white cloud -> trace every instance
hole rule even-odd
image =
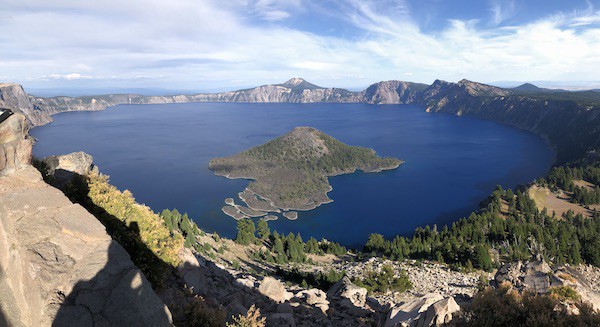
[[[258,0],[253,4],[253,8],[257,15],[265,20],[273,22],[283,20],[289,18],[291,15],[289,11],[300,10],[302,8],[300,0]]]
[[[499,25],[507,19],[511,17],[515,14],[515,5],[514,1],[495,1],[492,5],[491,9],[493,16],[492,18],[495,25]]]
[[[52,80],[71,80],[90,79],[94,79],[95,77],[79,74],[81,73],[70,73],[68,74],[53,74],[40,76],[39,78],[31,78],[29,79]]]
[[[206,88],[280,82],[292,76],[312,77],[326,86],[360,86],[381,80],[407,78],[420,82],[431,82],[436,78],[455,80],[466,78],[482,81],[513,80],[597,80],[600,69],[600,28],[594,25],[600,22],[600,13],[591,7],[582,12],[560,13],[522,26],[505,26],[509,10],[500,8],[493,21],[504,22],[501,27],[482,26],[481,21],[451,20],[441,32],[425,33],[412,20],[409,7],[402,1],[327,0],[322,3],[335,4],[338,17],[365,33],[357,37],[326,36],[295,29],[285,23],[292,16],[320,3],[310,1],[258,0],[219,1],[172,0],[168,2],[129,1],[5,0],[0,13],[3,47],[0,53],[0,72],[26,84],[47,86],[57,81],[79,83],[97,82],[120,83],[122,87],[155,86],[161,87]],[[44,78],[27,79],[28,76],[44,76]],[[256,24],[256,19],[263,20],[262,24]]]

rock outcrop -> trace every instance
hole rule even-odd
[[[29,165],[31,160],[31,153],[33,142],[31,138],[28,134],[29,127],[24,116],[16,112],[0,124],[0,176],[12,173],[17,170]]]
[[[34,125],[42,125],[51,122],[52,118],[50,117],[51,113],[35,107],[33,103],[31,102],[30,97],[24,90],[22,86],[17,84],[0,84],[0,108],[7,108],[13,110],[13,112],[19,113],[23,115]]]
[[[392,307],[388,313],[384,326],[387,327],[404,326],[419,327],[440,326],[449,322],[452,320],[452,315],[461,310],[453,297],[445,298],[437,293],[429,293],[418,299]]]
[[[546,262],[538,261],[523,263],[520,261],[516,262],[504,264],[497,272],[495,276],[495,283],[499,285],[504,282],[508,282],[520,290],[525,290],[540,293],[547,293],[551,284],[550,278],[552,270]]]
[[[343,278],[333,285],[327,293],[327,297],[338,301],[342,307],[364,307],[365,305],[367,293],[367,289],[354,285],[348,277],[344,276]]]
[[[327,299],[326,293],[321,290],[313,288],[314,289],[305,290],[301,291],[296,294],[296,297],[300,299],[305,300],[307,304],[312,305],[320,309],[325,314],[329,308],[330,303]]]
[[[443,296],[437,293],[429,293],[418,299],[392,307],[389,312],[384,327],[407,326],[414,325],[422,313],[426,312],[431,305],[439,301],[443,300]]]
[[[99,174],[99,169],[93,163],[93,156],[81,151],[63,155],[45,157],[42,161],[44,164],[47,174],[53,178],[52,185],[61,188],[66,183],[72,180],[76,176],[86,176],[90,174]]]
[[[98,168],[93,163],[93,156],[81,151],[64,155],[50,156],[43,159],[49,174],[55,176],[59,170],[66,171],[83,176],[85,176],[93,172],[98,172]]]
[[[135,267],[126,251],[106,233],[104,226],[81,206],[71,203],[63,193],[44,182],[40,173],[29,164],[32,143],[27,134],[27,125],[23,116],[17,113],[0,124],[0,148],[3,154],[3,166],[0,173],[0,312],[5,324],[17,326],[50,326],[138,325],[167,326],[171,324],[170,312],[153,291],[146,277]]]
[[[543,294],[548,293],[552,288],[566,286],[571,288],[578,293],[582,301],[590,303],[596,310],[600,310],[600,291],[598,288],[598,279],[600,272],[597,268],[587,267],[580,267],[580,269],[564,266],[552,268],[544,261],[521,262],[517,262],[507,263],[498,269],[494,279],[495,286],[504,283],[509,283],[520,292],[527,291]]]
[[[269,298],[278,303],[282,303],[292,298],[293,294],[287,291],[284,285],[278,280],[272,277],[264,277],[259,286],[258,291]]]
[[[420,316],[416,323],[416,327],[425,326],[440,326],[449,323],[453,319],[453,315],[461,310],[460,306],[457,303],[454,298],[450,297],[439,301],[430,306],[424,314]]]

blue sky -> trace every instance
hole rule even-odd
[[[588,1],[410,0],[180,0],[106,0],[84,1],[60,0],[4,0],[0,12],[0,81],[21,83],[28,89],[74,90],[157,89],[199,91],[224,90],[284,81],[297,75],[319,85],[359,89],[377,81],[394,79],[430,83],[437,79],[457,81],[463,78],[489,83],[502,81],[525,82],[577,88],[600,87],[600,1]]]

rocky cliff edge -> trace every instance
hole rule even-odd
[[[0,326],[89,326],[100,325],[167,326],[171,324],[170,312],[157,296],[145,276],[135,267],[126,251],[106,233],[104,226],[81,206],[71,203],[63,193],[45,183],[40,173],[30,165],[32,143],[28,137],[25,118],[17,113],[0,124]]]

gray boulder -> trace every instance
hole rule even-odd
[[[460,307],[452,297],[450,297],[439,301],[430,306],[424,314],[421,314],[419,318],[416,322],[415,326],[419,327],[440,326],[449,323],[452,319],[454,314],[460,311]]]
[[[48,173],[54,175],[58,171],[62,170],[80,175],[85,176],[93,172],[97,172],[98,168],[93,163],[93,157],[85,152],[80,151],[63,155],[55,156],[50,156],[43,159],[44,163],[47,165]]]
[[[568,266],[557,267],[553,268],[543,261],[534,261],[530,262],[515,262],[504,264],[496,273],[494,282],[497,286],[503,283],[509,283],[519,291],[529,291],[544,294],[554,287],[566,286],[571,288],[577,292],[580,296],[582,301],[590,303],[596,310],[600,309],[600,293],[597,288],[593,286],[594,280],[598,280],[598,276],[584,276],[578,270]]]
[[[327,293],[327,297],[331,299],[339,301],[340,305],[343,307],[364,307],[365,305],[367,293],[367,289],[354,285],[349,278],[345,276],[330,288],[330,289]]]
[[[99,170],[93,163],[93,156],[81,151],[68,154],[56,156],[50,156],[43,159],[42,162],[44,163],[47,175],[52,177],[51,185],[61,188],[67,183],[73,180],[74,177],[79,176],[87,176],[91,174],[98,174]]]
[[[425,313],[431,305],[444,299],[442,295],[437,293],[429,293],[418,299],[392,307],[389,311],[384,325],[385,327],[406,326],[414,326],[421,316],[421,314]]]
[[[497,272],[494,279],[496,284],[498,285],[504,282],[509,282],[515,287],[520,290],[527,290],[539,293],[547,293],[551,285],[550,278],[552,271],[548,264],[542,261],[535,261],[526,263],[518,262],[504,264]]]
[[[183,248],[179,254],[179,256],[181,259],[181,263],[177,269],[179,275],[193,294],[201,294],[206,293],[208,287],[207,282],[207,277],[205,274],[201,263],[191,250]]]
[[[282,303],[289,300],[293,297],[292,293],[287,292],[283,284],[278,280],[274,278],[270,277],[265,277],[260,283],[258,290],[260,293],[268,297],[274,301],[278,303]]]
[[[320,309],[325,314],[329,308],[329,303],[330,303],[327,299],[326,293],[321,290],[313,288],[314,289],[305,290],[298,292],[296,295],[297,298],[305,300],[306,304],[312,305]]]

